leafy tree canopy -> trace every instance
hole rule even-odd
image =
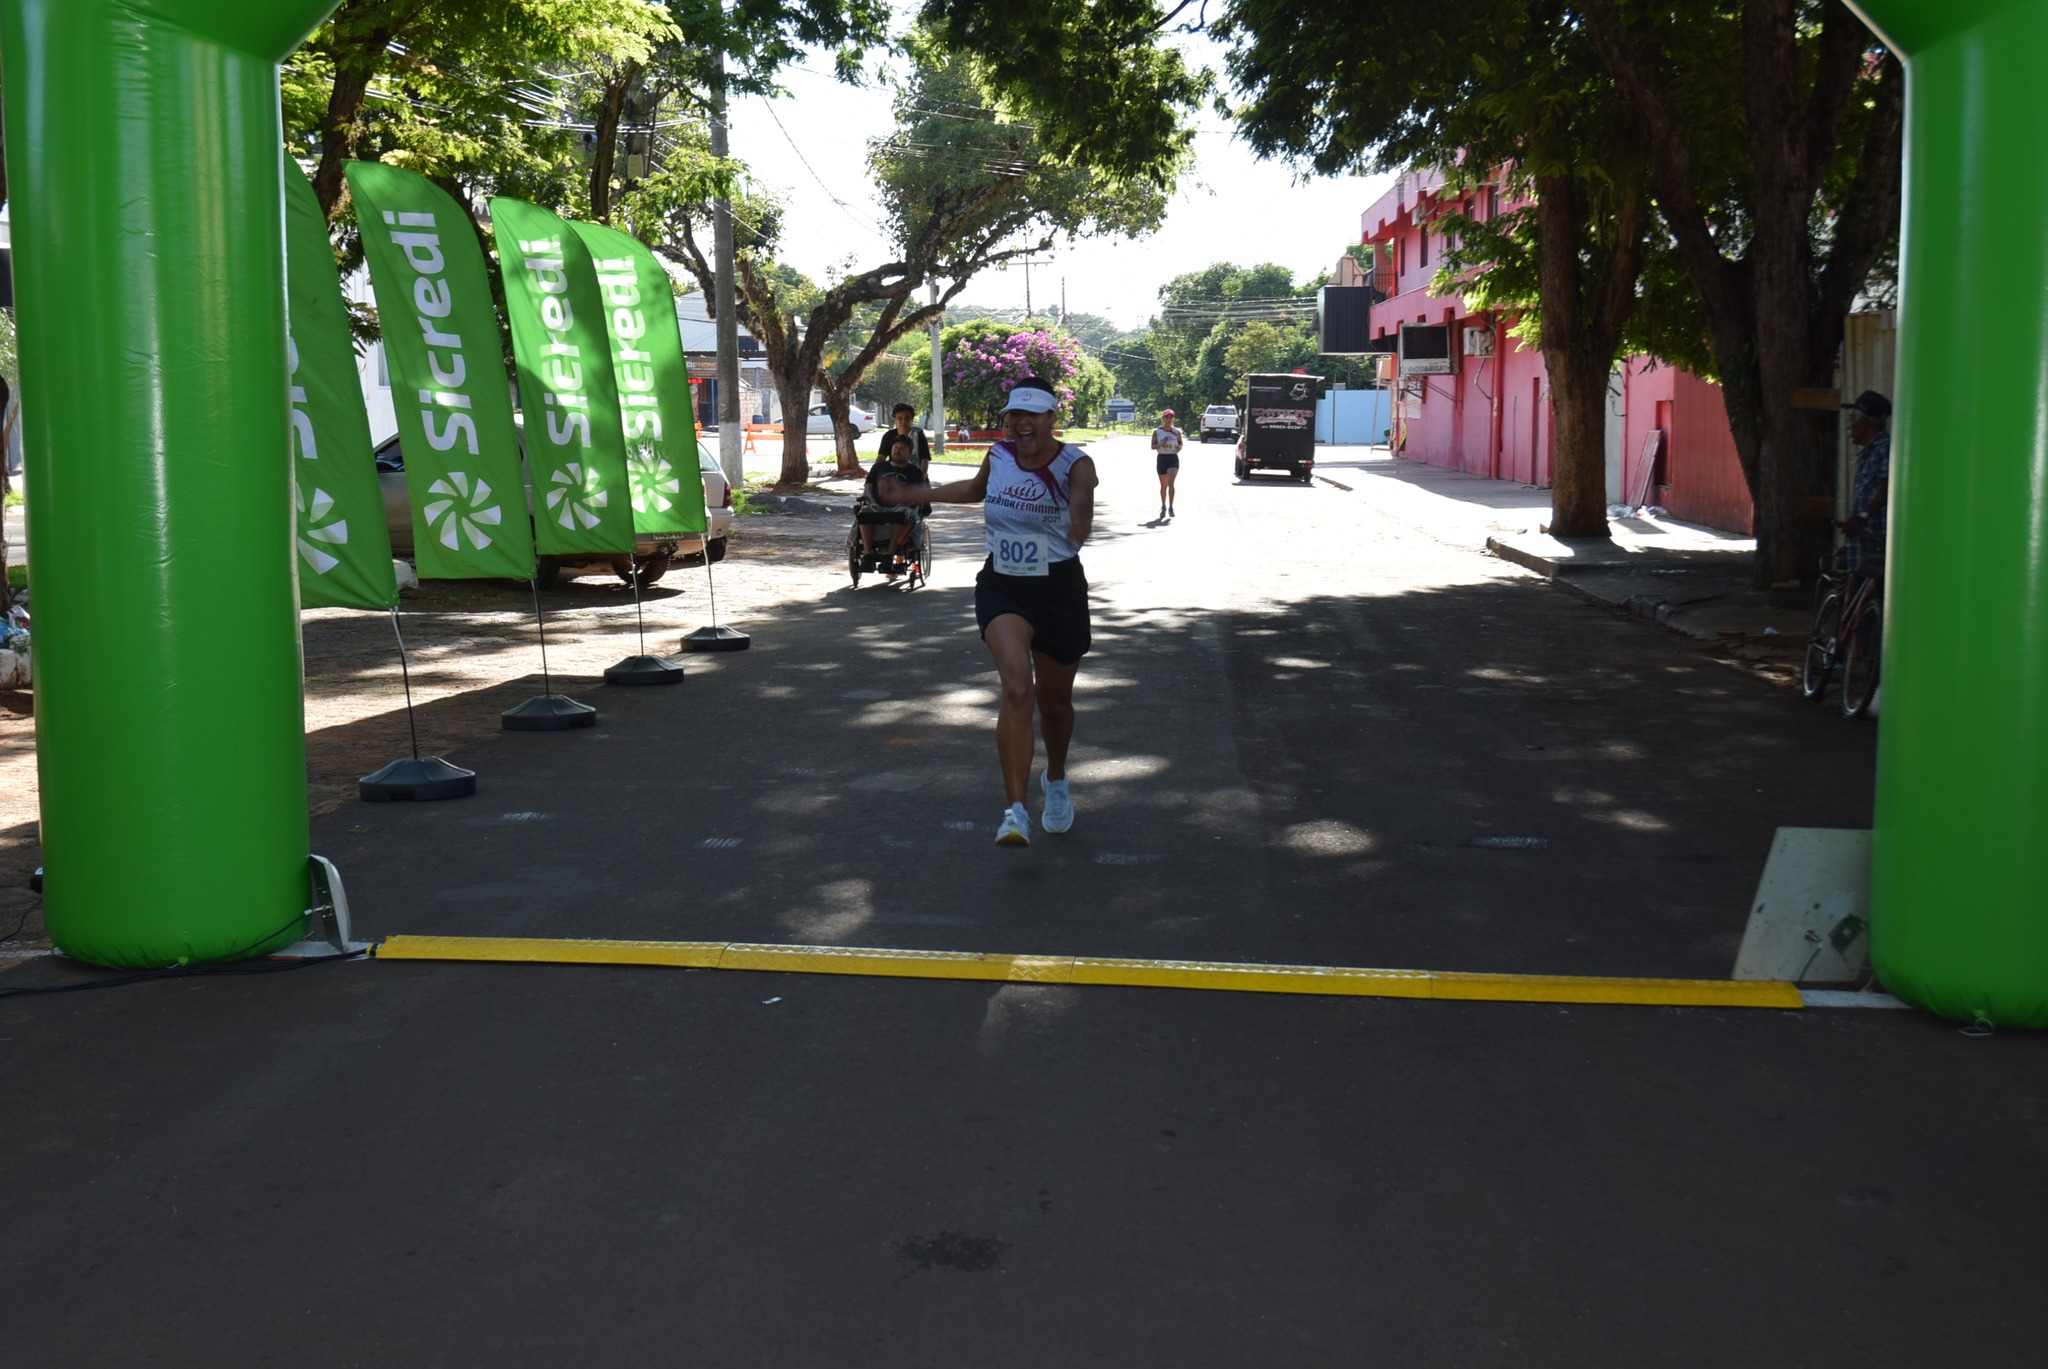
[[[991,5],[982,0],[924,0],[919,20],[948,51],[970,63],[978,82],[1008,116],[1031,123],[1048,156],[1079,166],[1091,167],[1111,181],[1140,181],[1168,191],[1192,156],[1189,117],[1212,90],[1209,74],[1194,69],[1162,40],[1187,5],[1165,11],[1156,0],[1038,0],[1033,4]]]

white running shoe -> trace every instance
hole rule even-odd
[[[995,840],[997,844],[1009,846],[1028,846],[1030,842],[1030,818],[1024,805],[1020,802],[1012,805],[1007,809],[998,828]]]
[[[1041,780],[1045,801],[1041,817],[1042,826],[1049,833],[1064,833],[1071,829],[1076,815],[1069,792],[1069,784],[1067,780],[1054,781],[1049,778],[1049,772],[1042,772]]]

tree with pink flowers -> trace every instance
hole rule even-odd
[[[940,340],[947,408],[958,416],[979,418],[984,426],[995,426],[1000,406],[1012,386],[1033,375],[1052,383],[1060,400],[1059,416],[1063,419],[1072,415],[1075,396],[1071,382],[1081,369],[1082,353],[1078,340],[1064,334],[984,320],[977,320],[947,329]]]

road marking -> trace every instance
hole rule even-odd
[[[747,943],[419,936],[395,934],[377,948],[378,959],[401,960],[640,965],[961,980],[1174,988],[1299,994],[1473,1001],[1799,1009],[1809,1002],[1793,984],[1779,981],[1737,981],[1463,973],[1359,968]]]
[[[741,843],[742,839],[737,837],[708,837],[700,840],[699,847],[706,849],[736,849]]]
[[[1551,844],[1548,838],[1522,836],[1475,836],[1468,842],[1469,846],[1480,848],[1513,849],[1538,849],[1547,847]]]
[[[1913,1006],[1887,993],[1855,990],[1802,990],[1801,995],[1806,1006],[1825,1008],[1856,1008],[1905,1009]]]

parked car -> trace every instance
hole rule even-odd
[[[833,423],[826,406],[820,403],[810,407],[806,432],[811,435],[832,435]],[[875,413],[851,405],[848,416],[849,424],[854,430],[857,438],[875,430],[877,426]]]
[[[1239,430],[1239,416],[1236,408],[1228,404],[1209,405],[1202,413],[1200,425],[1200,441],[1207,444],[1212,435],[1220,436],[1226,440],[1235,440]]]
[[[551,587],[564,577],[592,574],[617,574],[621,580],[636,579],[643,590],[656,584],[673,564],[695,565],[724,559],[733,522],[731,486],[712,451],[698,448],[708,525],[707,534],[638,535],[633,558],[592,555],[581,559],[538,556],[536,566],[536,582],[543,588]],[[401,560],[415,558],[409,488],[399,438],[395,435],[376,448],[376,463],[393,555]],[[527,500],[530,515],[533,500],[529,472]]]

